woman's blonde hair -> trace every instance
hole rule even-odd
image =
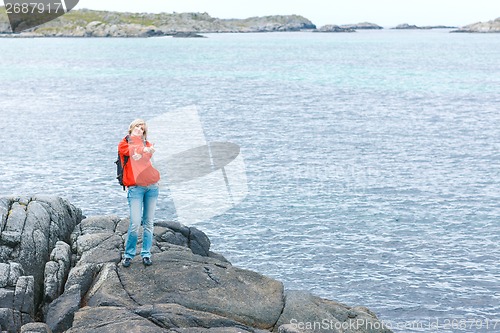
[[[143,139],[147,140],[147,126],[146,122],[142,119],[136,119],[130,123],[128,132],[129,134],[129,136],[132,132],[132,131],[136,125],[143,125],[144,130],[143,133]]]

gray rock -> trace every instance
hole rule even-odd
[[[227,266],[215,259],[198,256],[186,251],[182,252],[172,252],[161,252],[154,256],[155,265],[153,271],[135,263],[128,269],[120,268],[118,273],[124,288],[133,300],[139,304],[176,303],[195,310],[214,313],[240,322],[253,327],[268,329],[272,327],[277,320],[283,307],[283,287],[280,282],[267,278],[257,273]],[[140,274],[141,280],[137,278]]]
[[[4,297],[3,305],[12,295],[12,304],[10,308],[0,309],[2,314],[0,321],[0,325],[4,330],[15,332],[19,331],[22,324],[31,322],[35,317],[35,311],[42,306],[43,297],[45,264],[50,260],[50,255],[59,240],[69,242],[71,232],[81,220],[81,211],[61,198],[39,196],[41,197],[10,197],[0,199],[0,210],[2,226],[2,245],[0,249],[0,288],[4,288],[1,293]],[[58,250],[53,253],[58,262],[65,266],[64,270],[68,271],[70,267],[68,247],[66,250],[66,256],[64,260]],[[63,273],[62,278],[66,278]],[[66,263],[62,264],[65,259]]]
[[[0,326],[1,332],[17,332],[19,329],[23,324],[21,318],[21,314],[18,310],[14,310],[9,308],[0,308]]]
[[[72,234],[73,248],[77,255],[77,259],[81,263],[99,263],[112,262],[116,263],[120,261],[123,248],[123,239],[121,234],[116,232],[120,219],[115,216],[98,216],[84,219]]]
[[[275,331],[286,332],[311,332],[304,323],[328,320],[332,329],[328,332],[364,332],[381,333],[389,330],[373,328],[381,324],[367,308],[349,306],[317,297],[305,292],[292,291],[285,294],[282,283],[254,272],[233,267],[225,258],[210,251],[210,240],[201,230],[172,222],[160,221],[155,228],[152,253],[153,266],[145,267],[138,256],[127,269],[122,266],[120,260],[129,220],[111,216],[96,216],[81,220],[81,212],[58,198],[26,198],[0,199],[0,213],[5,227],[22,229],[20,242],[11,252],[16,260],[0,263],[0,324],[0,330],[7,331],[70,333],[91,332],[145,332],[226,333]],[[41,282],[34,271],[36,267],[45,272]],[[43,290],[44,298],[36,302],[36,290]],[[44,258],[34,259],[36,251],[45,251]],[[24,240],[28,237],[36,236],[45,241],[45,245],[36,240]],[[32,324],[34,318],[42,318],[46,323]],[[343,325],[359,325],[354,329],[344,330]],[[32,259],[28,264],[21,254]]]
[[[246,326],[236,321],[214,314],[190,309],[174,303],[168,304],[159,304],[142,306],[135,309],[135,313],[151,321],[164,328],[175,330],[180,329],[181,332],[194,332],[208,332],[211,330],[217,332],[270,332],[260,330]]]
[[[0,236],[0,243],[1,245],[5,245],[10,247],[14,247],[21,242],[21,232],[15,231],[3,231]]]
[[[52,332],[46,323],[35,322],[34,323],[30,323],[26,324],[21,327],[21,333],[52,333]]]
[[[377,319],[374,314],[365,310],[365,308],[359,307],[354,308],[340,303],[320,298],[303,291],[288,291],[286,294],[285,306],[281,315],[275,327],[275,331],[282,332],[326,332],[339,333],[347,331],[352,332],[358,332],[385,333],[391,331],[383,326]]]
[[[64,289],[67,290],[72,287],[77,286],[80,290],[80,295],[82,296],[87,293],[95,278],[99,272],[102,265],[90,263],[78,263],[78,265],[71,269],[66,282]]]
[[[120,218],[114,215],[109,216],[99,216],[89,217],[82,220],[79,226],[79,231],[81,235],[88,234],[104,232],[109,232],[114,233],[117,227],[121,220]]]
[[[277,331],[279,333],[302,333],[306,330],[303,330],[299,329],[297,324],[282,324],[284,325],[280,325]]]
[[[95,332],[118,333],[163,333],[172,331],[160,327],[154,323],[134,313],[133,311],[123,307],[115,307],[109,306],[104,309],[101,307],[84,307],[75,314],[72,326],[66,333],[84,333]]]
[[[101,270],[95,279],[91,287],[84,297],[84,303],[90,306],[119,306],[131,308],[137,306],[138,304],[128,293],[124,287],[117,271],[117,266],[113,264],[106,264]]]
[[[58,241],[50,256],[50,261],[46,263],[44,277],[44,298],[45,302],[50,302],[60,296],[64,287],[64,281],[66,281],[71,265],[71,249],[69,245],[62,241]]]
[[[62,332],[72,327],[74,315],[81,306],[81,288],[75,284],[65,291],[63,295],[50,304],[46,317],[46,323],[54,333]]]
[[[185,247],[189,247],[188,237],[184,236],[182,233],[166,228],[159,227],[155,227],[155,231],[159,231],[160,235],[158,241],[160,243],[167,243]]]
[[[24,275],[23,269],[22,268],[20,264],[14,262],[10,262],[12,263],[9,263],[10,267],[9,274],[8,282],[7,286],[14,286],[16,285],[19,278],[20,277]]]
[[[14,297],[14,290],[12,290],[4,288],[0,288],[0,308],[9,308],[9,309],[13,307]]]
[[[0,288],[3,288],[8,286],[10,270],[10,265],[5,263],[0,263]]]
[[[23,276],[18,279],[15,287],[13,305],[12,310],[19,311],[21,318],[21,323],[28,323],[32,321],[35,316],[34,309],[34,280],[32,276]]]
[[[100,269],[100,265],[92,264],[81,264],[73,268],[70,272],[64,288],[64,293],[58,297],[55,301],[45,304],[42,309],[47,322],[51,328],[61,330],[64,328],[68,328],[75,313],[81,306],[81,300],[88,291]]]
[[[81,262],[90,263],[119,262],[121,257],[121,250],[123,247],[123,241],[121,237],[115,234],[107,233],[101,233],[97,234],[88,234],[78,238],[77,245],[78,250],[77,257]]]
[[[188,244],[190,249],[191,249],[194,254],[198,254],[202,256],[209,256],[210,242],[209,238],[202,232],[193,226],[192,228],[190,228],[189,240]]]
[[[5,227],[3,228],[2,235],[6,230],[12,233],[16,233],[21,234],[23,230],[26,219],[26,205],[22,205],[18,202],[13,202],[10,208],[8,213]]]

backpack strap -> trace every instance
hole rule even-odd
[[[129,156],[125,156],[124,154],[123,158],[122,173],[122,178],[124,173],[125,167],[129,159]],[[125,138],[128,144],[130,141],[130,137],[128,134]],[[126,186],[122,184],[124,192],[126,190]]]
[[[124,168],[129,159],[129,156],[125,156],[124,154],[123,159],[123,168]],[[125,138],[128,144],[130,142],[130,138],[128,134]]]

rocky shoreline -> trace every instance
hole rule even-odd
[[[90,10],[86,9],[74,10],[52,21],[20,33],[11,33],[10,27],[4,7],[0,7],[0,37],[141,37],[159,37],[163,36],[182,37],[202,37],[202,33],[239,33],[262,32],[306,31],[335,33],[350,32],[369,29],[374,30],[384,29],[376,24],[367,22],[339,25],[330,24],[318,27],[306,18],[298,15],[278,15],[259,17],[252,17],[245,19],[220,19],[212,17],[207,13],[162,13],[158,14],[138,13],[126,13]],[[469,25],[451,32],[500,32],[500,18],[493,21]],[[421,27],[404,23],[391,29],[438,29],[442,28],[451,29],[457,27],[439,26],[431,26]]]
[[[480,22],[468,25],[456,30],[450,32],[459,33],[500,33],[500,17],[493,20],[486,22]]]
[[[452,26],[446,26],[442,25],[436,26],[423,26],[421,27],[416,25],[412,25],[405,23],[398,25],[395,27],[390,29],[403,30],[420,30],[439,29],[455,29],[458,27]]]
[[[156,37],[160,36],[189,37],[198,37],[200,33],[230,33],[255,32],[298,31],[302,30],[315,29],[316,27],[312,22],[302,16],[294,15],[279,15],[260,17],[253,17],[245,19],[222,19],[214,18],[206,13],[164,13],[158,14],[136,13],[125,13],[89,10],[85,9],[71,11],[64,15],[42,25],[18,34],[12,34],[3,8],[3,14],[0,6],[0,33],[5,37]]]
[[[154,265],[146,268],[137,256],[129,268],[122,267],[121,260],[129,220],[113,216],[83,217],[81,210],[61,198],[37,196],[33,197],[0,197],[0,332],[86,333],[91,332],[117,333],[128,332],[179,332],[187,333],[220,332],[280,332],[284,333],[311,332],[357,332],[386,333],[390,332],[369,309],[361,306],[351,306],[317,297],[305,291],[286,290],[281,282],[255,272],[234,267],[222,255],[210,251],[210,240],[203,232],[195,228],[157,218],[152,249]]]

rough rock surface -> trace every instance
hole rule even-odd
[[[234,267],[222,256],[210,251],[210,239],[200,230],[173,222],[161,221],[156,223],[153,248],[153,266],[145,267],[137,256],[126,269],[120,264],[129,220],[113,216],[95,216],[82,219],[81,211],[60,198],[0,198],[1,243],[0,284],[0,331],[13,332],[58,332],[76,333],[99,332],[231,332],[388,332],[368,309],[349,306],[317,297],[302,291],[285,291],[282,283],[254,272]],[[329,321],[330,326],[317,329],[306,324]]]
[[[56,290],[49,291],[53,298],[61,289],[61,285],[71,266],[69,253],[64,251],[69,249],[70,235],[74,228],[82,219],[81,211],[60,198],[36,196],[38,197],[18,197],[0,198],[0,325],[2,331],[15,332],[24,324],[30,323],[36,319],[39,307],[43,302],[43,295],[46,265],[49,261],[53,263],[52,267],[46,270],[50,273],[46,280],[51,280],[51,288]],[[63,264],[61,260],[68,261]]]

